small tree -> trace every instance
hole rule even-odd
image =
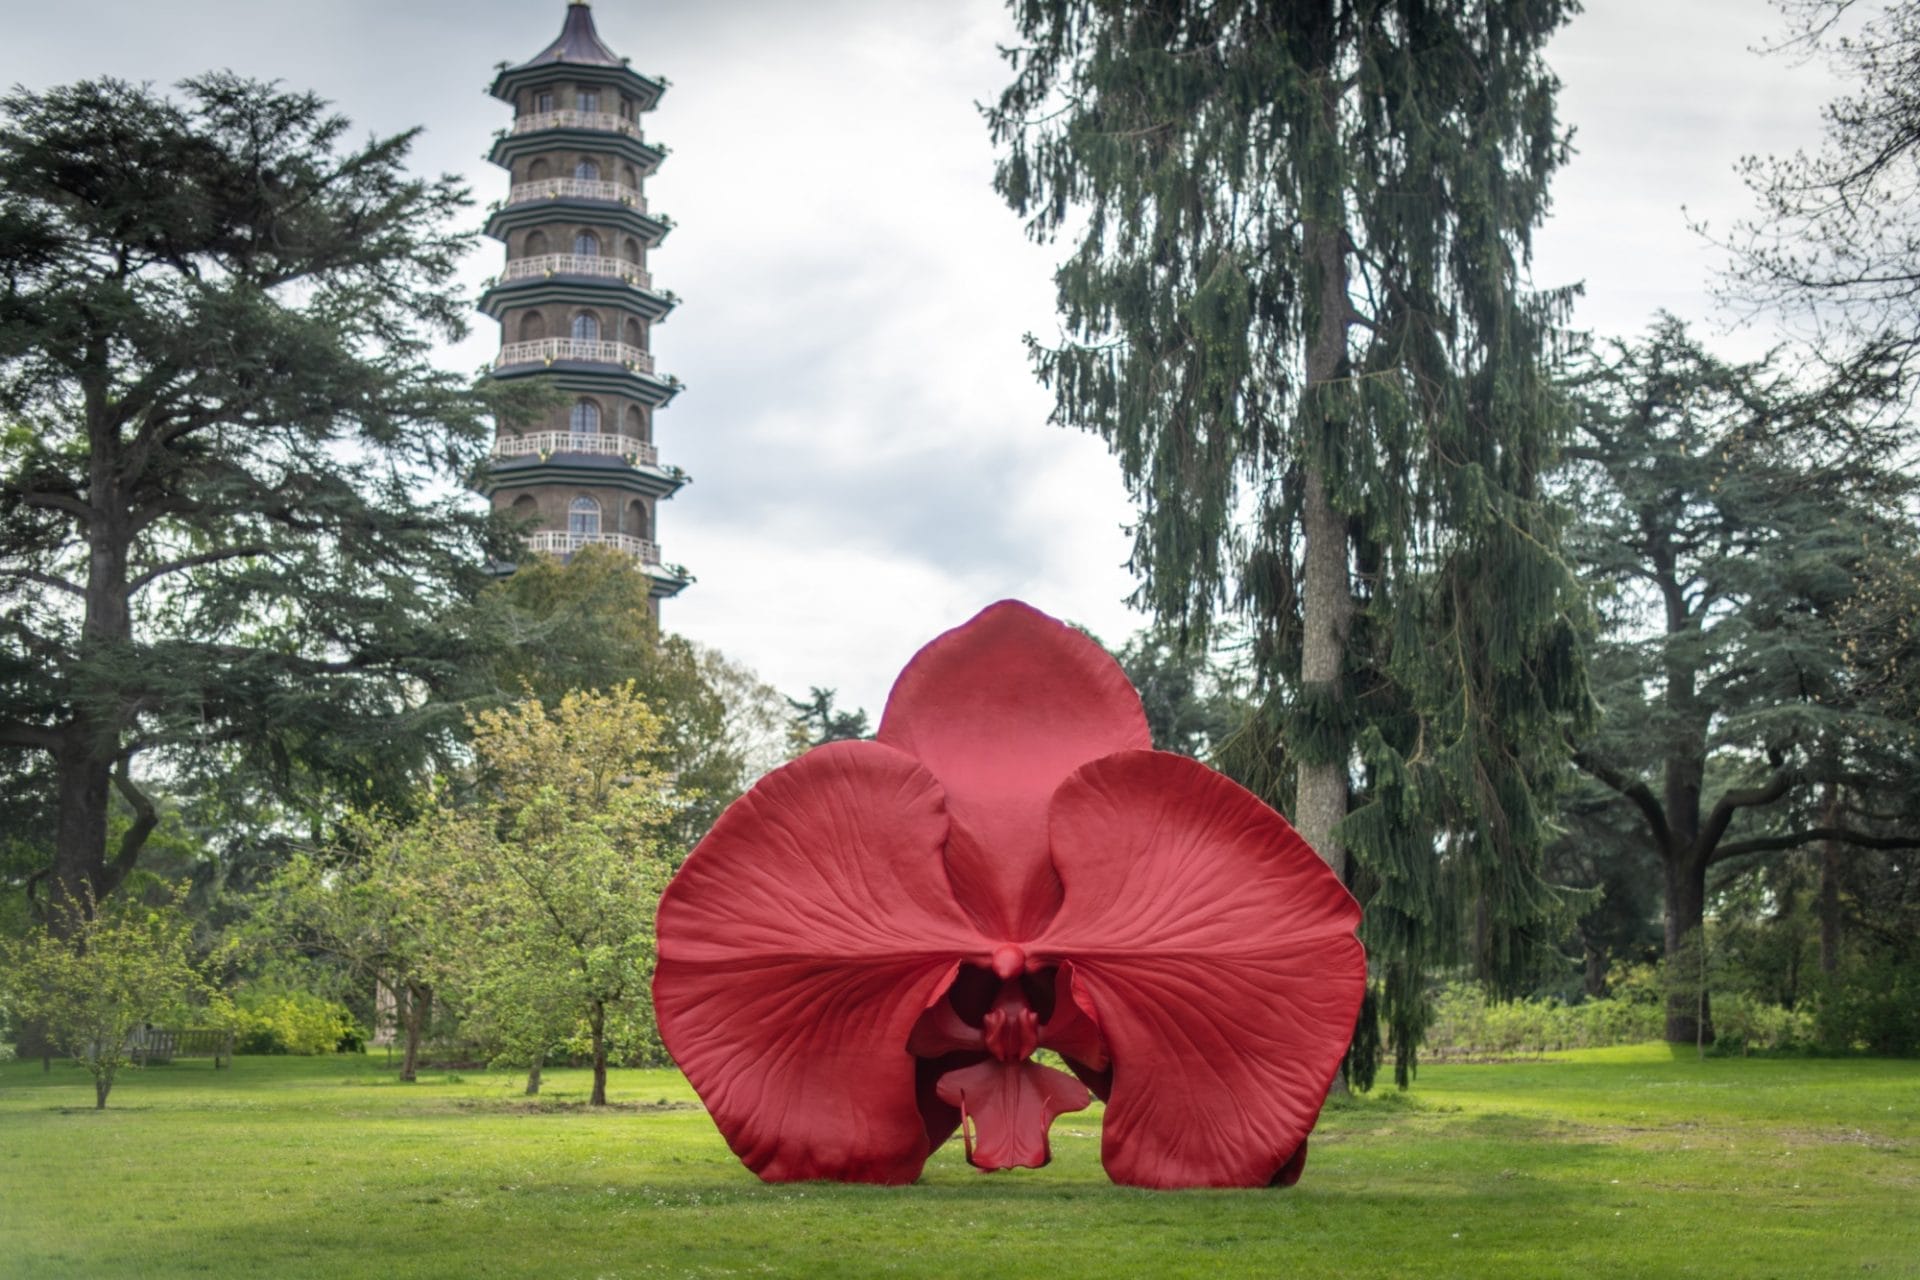
[[[513,958],[525,968],[521,982],[474,985],[474,994],[520,1000],[528,984],[550,992],[587,1025],[593,1062],[592,1105],[605,1105],[609,1033],[623,1025],[643,1040],[652,1022],[648,991],[655,960],[654,913],[672,867],[662,836],[674,821],[668,780],[654,765],[663,726],[629,684],[608,692],[570,692],[551,711],[535,698],[476,718],[473,743],[486,787],[482,822],[461,827],[473,874],[456,878],[467,887],[469,911],[499,956]]]
[[[134,1034],[199,997],[215,998],[194,963],[191,947],[192,923],[175,903],[96,913],[91,902],[58,905],[68,916],[54,927],[39,926],[21,939],[0,942],[0,979],[6,983],[6,1001],[18,1012],[43,1023],[54,1042],[89,1070],[95,1085],[96,1109],[103,1109],[119,1070],[131,1061]]]
[[[537,953],[529,953],[525,941],[514,936],[511,928],[490,927],[475,935],[469,964],[462,966],[462,1032],[482,1046],[492,1066],[524,1067],[528,1072],[524,1093],[530,1097],[539,1095],[544,1065],[554,1046],[575,1038],[583,1022],[571,999],[569,975]]]
[[[453,891],[441,879],[458,871],[458,862],[448,851],[459,846],[459,833],[445,822],[446,809],[429,801],[426,817],[404,825],[378,815],[355,815],[346,824],[341,842],[321,856],[296,853],[254,898],[253,928],[265,937],[309,955],[325,957],[356,979],[375,981],[394,993],[404,1044],[400,1079],[414,1081],[436,979],[455,944],[456,931],[444,908]]]

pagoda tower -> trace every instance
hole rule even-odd
[[[587,545],[607,545],[631,556],[651,580],[651,599],[674,596],[693,579],[683,568],[662,563],[657,535],[657,506],[689,480],[680,468],[661,464],[654,440],[654,415],[679,392],[679,380],[658,375],[650,348],[650,332],[675,306],[675,295],[655,289],[648,261],[673,224],[649,211],[643,185],[664,160],[666,149],[644,141],[640,118],[659,102],[667,83],[638,74],[601,42],[585,0],[571,0],[560,37],[529,61],[513,67],[502,64],[489,92],[515,109],[511,127],[499,132],[488,159],[512,175],[508,198],[494,207],[484,231],[506,245],[506,269],[485,290],[479,308],[502,325],[502,342],[493,378],[538,380],[556,403],[536,422],[500,422],[483,491],[496,507],[533,524],[527,551],[564,557]]]

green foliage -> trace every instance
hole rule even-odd
[[[363,1043],[367,1035],[344,1005],[309,992],[297,991],[248,990],[237,996],[232,1020],[237,1053],[313,1055],[336,1052],[344,1043]]]
[[[789,747],[794,754],[829,742],[867,738],[872,733],[867,714],[863,707],[846,712],[834,706],[837,690],[812,687],[806,700],[786,699],[789,710]]]
[[[477,640],[446,624],[449,608],[479,591],[509,532],[445,485],[464,478],[486,448],[488,402],[464,380],[433,368],[434,339],[461,332],[468,307],[454,276],[472,235],[446,229],[468,202],[455,180],[418,181],[404,167],[412,133],[348,143],[349,126],[319,99],[221,73],[184,82],[178,100],[110,78],[41,91],[17,90],[0,101],[0,280],[0,566],[9,604],[0,620],[0,746],[49,788],[55,848],[50,898],[106,898],[136,864],[152,821],[132,763],[156,758],[183,792],[223,774],[277,796],[339,792],[363,806],[408,793],[432,749],[448,744],[461,719],[454,703]],[[136,818],[109,850],[106,829],[109,791],[125,797]]]
[[[677,808],[669,837],[680,858],[753,779],[787,758],[785,700],[737,662],[658,628],[650,601],[651,579],[626,555],[608,548],[587,547],[562,560],[535,556],[484,593],[473,626],[495,638],[482,651],[499,698],[510,703],[531,694],[551,709],[569,692],[630,686],[661,721],[655,764],[672,777]]]
[[[1253,711],[1241,689],[1237,672],[1215,661],[1209,653],[1195,645],[1181,643],[1177,636],[1141,631],[1114,655],[1139,693],[1155,748],[1209,760],[1245,724]]]
[[[96,910],[93,903],[62,905],[66,917],[36,928],[20,939],[0,940],[0,1000],[20,1017],[44,1023],[54,1043],[86,1068],[94,1083],[96,1108],[104,1108],[119,1071],[137,1058],[133,1036],[147,1025],[182,1020],[192,1003],[219,1000],[203,979],[192,949],[192,923],[174,902],[151,908],[129,904],[117,910]]]
[[[1548,339],[1567,297],[1529,292],[1523,268],[1565,145],[1542,48],[1575,8],[1558,0],[1297,6],[1181,0],[1145,7],[1094,0],[1013,0],[1022,43],[1008,53],[1014,76],[987,118],[1003,154],[995,185],[1037,238],[1078,237],[1055,279],[1066,342],[1031,349],[1059,423],[1099,433],[1116,457],[1139,512],[1133,551],[1138,603],[1164,625],[1205,638],[1221,613],[1247,621],[1258,714],[1228,766],[1294,814],[1338,867],[1347,848],[1367,912],[1363,935],[1383,974],[1383,1009],[1405,1084],[1420,1040],[1427,969],[1466,960],[1510,991],[1531,981],[1564,906],[1541,874],[1565,726],[1587,708],[1575,633],[1581,594],[1558,550],[1560,517],[1541,488],[1565,414],[1550,377]],[[1348,762],[1364,760],[1346,821]]]
[[[1863,1051],[1874,1054],[1907,1057],[1920,1056],[1920,964],[1879,949],[1849,963],[1825,981],[1817,1000],[1816,1032],[1820,1047],[1837,1052]]]
[[[1657,1001],[1620,997],[1567,1004],[1551,999],[1494,1000],[1479,983],[1455,982],[1446,984],[1434,998],[1434,1017],[1426,1042],[1442,1056],[1501,1056],[1640,1043],[1660,1038],[1664,1025],[1663,1007]]]
[[[1568,539],[1601,606],[1603,629],[1593,644],[1592,685],[1605,714],[1575,756],[1594,781],[1572,798],[1567,843],[1580,849],[1593,883],[1617,882],[1637,864],[1658,864],[1668,893],[1668,942],[1676,945],[1704,924],[1710,866],[1770,875],[1779,855],[1829,841],[1851,860],[1869,849],[1920,845],[1912,779],[1920,768],[1920,732],[1900,669],[1913,642],[1900,616],[1920,616],[1920,594],[1907,589],[1917,548],[1905,514],[1920,484],[1902,462],[1901,433],[1869,402],[1800,387],[1765,364],[1733,365],[1714,358],[1673,317],[1662,317],[1641,342],[1615,342],[1591,361],[1579,385],[1579,436],[1561,483],[1580,511]],[[1712,1040],[1700,983],[1676,992],[1668,1032],[1678,1040]],[[1630,920],[1608,928],[1616,947],[1630,935]]]
[[[443,851],[428,892],[455,931],[439,967],[499,1059],[536,1066],[557,1040],[584,1046],[596,1063],[595,1103],[604,1103],[606,1064],[617,1058],[659,1059],[649,988],[655,957],[654,914],[675,862],[665,836],[675,817],[668,780],[657,765],[663,725],[630,685],[608,691],[567,693],[550,709],[535,698],[477,716],[472,729],[479,785],[477,802],[461,810],[442,803],[419,819],[417,839]]]

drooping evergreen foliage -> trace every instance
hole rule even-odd
[[[1907,514],[1920,483],[1900,465],[1901,439],[1870,406],[1804,392],[1762,364],[1732,365],[1712,357],[1673,319],[1664,317],[1641,343],[1613,343],[1585,373],[1567,486],[1581,513],[1568,541],[1602,602],[1604,627],[1593,651],[1593,681],[1603,716],[1575,759],[1635,822],[1639,838],[1663,869],[1666,953],[1671,963],[1702,936],[1711,866],[1818,846],[1837,893],[1840,861],[1858,851],[1920,846],[1912,783],[1920,768],[1920,734],[1887,657],[1910,645],[1920,594],[1912,590],[1915,541]],[[1667,1038],[1690,1043],[1713,1035],[1697,1024],[1707,1001],[1676,998],[1668,1007]],[[1591,815],[1571,810],[1577,839]]]
[[[1466,958],[1507,991],[1530,975],[1560,904],[1539,872],[1563,721],[1585,707],[1574,636],[1578,596],[1541,483],[1563,418],[1546,359],[1562,296],[1529,292],[1525,274],[1531,232],[1546,211],[1548,180],[1567,153],[1541,48],[1577,7],[1561,0],[1501,3],[1334,0],[1282,5],[1254,0],[1012,0],[1024,45],[1009,52],[1014,77],[988,118],[1004,154],[996,186],[1037,237],[1077,238],[1057,277],[1064,341],[1032,347],[1060,423],[1100,433],[1117,457],[1140,513],[1133,553],[1140,603],[1164,623],[1204,633],[1223,611],[1248,621],[1260,708],[1247,769],[1308,837],[1360,893],[1402,1084],[1411,1073],[1423,1025],[1427,971]]]
[[[305,779],[367,803],[408,790],[425,748],[460,718],[430,695],[469,668],[471,641],[444,624],[448,608],[483,585],[485,564],[508,547],[452,485],[477,461],[486,439],[485,405],[466,383],[431,367],[430,339],[462,330],[464,308],[452,277],[469,237],[446,226],[468,202],[454,180],[418,181],[404,171],[412,133],[347,145],[348,124],[317,98],[221,74],[186,82],[179,100],[109,79],[0,100],[0,575],[8,587],[0,624],[0,737],[10,777],[44,780],[55,829],[51,900],[102,900],[132,869],[156,820],[133,763],[158,758],[177,780],[237,773],[282,786]],[[137,816],[108,849],[108,795],[116,787]]]

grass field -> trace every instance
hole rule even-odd
[[[397,1084],[379,1056],[323,1059],[242,1058],[231,1072],[193,1061],[125,1074],[105,1112],[93,1112],[87,1077],[73,1066],[0,1065],[0,1275],[25,1277],[214,1276],[334,1277],[1011,1276],[1127,1278],[1149,1276],[1752,1276],[1920,1275],[1920,1062],[1696,1059],[1651,1045],[1521,1064],[1428,1066],[1408,1096],[1385,1090],[1325,1114],[1303,1182],[1289,1191],[1149,1193],[1111,1187],[1098,1167],[1098,1116],[1062,1117],[1051,1168],[983,1177],[965,1166],[955,1143],[935,1155],[921,1184],[903,1189],[760,1183],[735,1162],[675,1073],[617,1072],[610,1111],[585,1110],[586,1073],[550,1072],[546,1098],[529,1107],[509,1074],[427,1072],[416,1085]]]

